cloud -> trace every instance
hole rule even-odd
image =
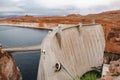
[[[72,6],[82,8],[86,8],[96,6],[105,5],[109,5],[114,2],[119,1],[120,2],[119,0],[36,0],[37,2],[43,6],[47,7],[48,8],[59,8],[67,6]]]
[[[5,13],[10,12],[23,12],[24,10],[24,9],[17,7],[15,3],[13,2],[15,1],[7,0],[0,0],[0,12],[7,12]]]
[[[12,4],[10,0],[0,0],[0,7],[6,6],[10,6],[14,4],[13,3]]]
[[[92,13],[96,13],[108,10],[119,9],[120,9],[120,0],[0,0],[0,12],[2,12],[6,13],[6,14],[10,12],[13,13],[21,12],[26,14],[41,15],[65,15],[73,13],[77,13],[85,15],[86,14]]]
[[[7,8],[9,7],[2,7],[0,8],[0,12],[23,12],[24,10],[20,8],[16,7],[14,7],[10,6],[12,7]]]

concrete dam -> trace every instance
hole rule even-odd
[[[92,70],[92,67],[97,67],[102,65],[103,61],[103,56],[104,52],[105,44],[104,34],[102,26],[99,24],[87,24],[69,25],[60,25],[49,32],[43,41],[41,45],[41,56],[39,65],[38,76],[37,80],[68,80],[72,79],[78,75],[79,76],[81,76],[88,71]]]
[[[40,45],[24,47],[7,48],[3,48],[3,50],[10,52],[16,52],[33,51],[40,50],[41,54],[39,64],[39,68],[37,78],[37,80],[68,80],[72,79],[77,76],[81,76],[88,71],[92,70],[92,67],[96,67],[101,66],[103,62],[103,58],[105,45],[105,41],[103,29],[101,25],[99,24],[80,24],[82,23],[74,25],[62,24],[61,24],[57,27],[49,31],[48,33],[42,41],[42,42]]]

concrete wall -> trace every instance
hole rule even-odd
[[[105,45],[104,33],[101,25],[97,24],[93,24],[87,25],[77,24],[79,25],[62,25],[57,28],[56,28],[46,36],[46,37],[43,41],[42,45],[41,46],[41,56],[39,68],[38,75],[38,80],[68,80],[73,78],[77,76],[81,76],[87,71],[93,70],[92,69],[92,67],[97,67],[102,65],[103,60],[103,56]]]

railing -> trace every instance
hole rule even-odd
[[[2,48],[2,47],[1,45],[1,50],[3,50],[11,53],[16,52],[21,52],[34,51],[40,51],[41,47],[40,45],[35,45],[37,46],[26,46],[20,47],[22,46],[18,47],[12,47],[6,48]]]

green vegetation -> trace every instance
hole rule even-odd
[[[73,78],[73,80],[96,80],[101,77],[101,74],[99,72],[95,71],[90,71],[86,73],[81,77],[77,76],[78,77]]]

